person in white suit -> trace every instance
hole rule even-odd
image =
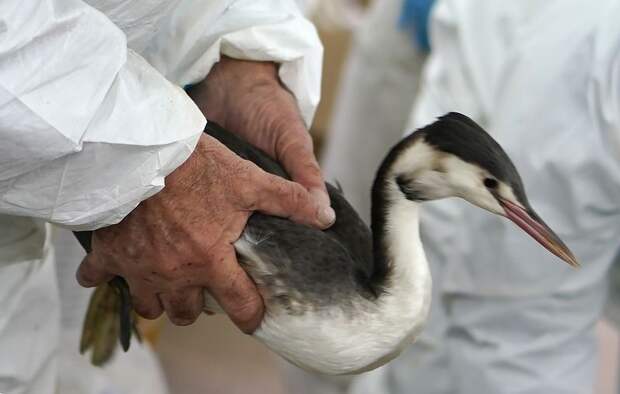
[[[580,270],[569,269],[540,251],[536,244],[498,219],[473,209],[461,201],[435,201],[424,209],[421,228],[423,240],[434,279],[434,290],[430,321],[419,340],[401,356],[384,367],[358,377],[337,392],[353,394],[403,394],[594,393],[597,366],[595,323],[601,318],[607,292],[607,276],[620,251],[620,24],[620,3],[612,0],[592,3],[574,0],[558,1],[437,0],[429,21],[431,50],[421,75],[419,94],[405,97],[413,102],[404,131],[409,132],[448,111],[459,111],[472,117],[494,136],[509,154],[522,175],[532,200],[583,264]],[[340,179],[346,195],[366,199],[370,184],[355,183],[360,174],[371,173],[376,163],[369,161],[367,167],[355,154],[343,155],[338,149],[359,153],[369,149],[367,141],[356,133],[373,133],[375,139],[391,140],[388,129],[401,114],[377,113],[368,108],[398,108],[397,102],[388,103],[389,87],[373,86],[369,92],[363,82],[359,85],[346,85],[338,103],[346,103],[347,112],[337,112],[325,162],[326,177]],[[378,33],[367,37],[368,53],[378,52],[387,46]],[[369,63],[359,74],[386,74]],[[403,75],[402,87],[414,82],[417,75]],[[397,18],[385,19],[383,26],[395,26]],[[394,41],[398,51],[411,51]]]
[[[81,264],[77,274],[81,285],[96,286],[119,274],[128,281],[137,312],[152,319],[165,311],[175,324],[191,324],[203,309],[202,288],[207,288],[242,331],[252,332],[261,321],[263,306],[255,286],[236,263],[231,243],[240,234],[251,211],[259,210],[323,228],[335,220],[307,130],[319,99],[322,48],[312,24],[302,16],[294,0],[149,1],[9,0],[0,2],[0,311],[0,392],[4,394],[31,393],[136,393],[125,385],[105,383],[107,376],[83,373],[86,359],[75,360],[78,344],[76,316],[83,310],[87,292],[79,293],[74,301],[67,289],[68,260],[72,255],[66,235],[59,252],[62,297],[59,293],[49,222],[73,230],[94,230],[93,250]],[[207,116],[279,159],[296,183],[266,174],[202,133]],[[74,345],[67,344],[66,335],[73,335]],[[75,301],[75,310],[66,302]]]

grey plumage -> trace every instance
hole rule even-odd
[[[251,245],[252,255],[239,255],[239,262],[259,285],[272,293],[265,301],[268,308],[273,304],[286,308],[291,314],[299,314],[308,309],[338,305],[346,309],[346,300],[354,300],[353,292],[369,298],[375,297],[381,290],[371,279],[373,272],[372,238],[370,230],[336,187],[328,183],[327,187],[337,219],[335,224],[324,231],[283,219],[255,212],[249,220],[243,236]],[[253,162],[266,171],[290,179],[281,166],[263,152],[213,123],[209,123],[204,131],[217,139],[238,155]],[[251,242],[260,238],[262,234],[269,234],[259,242]]]

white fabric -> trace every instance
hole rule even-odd
[[[407,130],[434,120],[437,115],[454,110],[470,115],[492,133],[513,159],[522,176],[533,207],[574,251],[584,267],[572,271],[511,223],[455,199],[428,203],[423,208],[422,235],[435,283],[430,323],[417,343],[388,366],[355,378],[348,394],[404,394],[593,393],[597,354],[594,330],[606,297],[608,271],[620,253],[620,53],[620,3],[612,0],[597,2],[596,7],[581,1],[438,0],[431,19],[431,40],[433,49],[423,73],[422,85]],[[383,115],[372,111],[350,114],[352,123],[372,122]],[[362,102],[378,92],[355,90],[347,99]],[[350,138],[351,151],[367,149],[365,140]],[[365,171],[358,167],[352,167],[343,179]],[[345,194],[357,193],[344,184]],[[412,77],[405,77],[402,83],[411,83]]]
[[[163,178],[189,156],[205,123],[204,117],[180,87],[203,79],[222,53],[236,58],[279,61],[281,79],[296,96],[304,119],[310,123],[319,98],[321,47],[311,24],[300,15],[293,1],[219,1],[204,3],[199,1],[169,2],[162,1],[139,5],[126,1],[102,2],[92,1],[92,7],[81,1],[31,1],[26,3],[16,0],[0,3],[1,42],[0,48],[0,213],[36,217],[78,229],[91,229],[118,222],[142,200],[163,188]]]
[[[0,1],[0,290],[0,392],[4,394],[31,393],[54,393],[58,358],[59,305],[51,249],[43,221],[53,222],[74,230],[94,229],[118,222],[142,200],[162,189],[165,177],[190,155],[207,121],[182,88],[203,79],[222,53],[235,58],[278,61],[281,80],[296,96],[303,119],[310,124],[319,97],[322,48],[313,27],[301,14],[293,0],[184,1],[70,0]],[[77,369],[63,372],[79,374]]]
[[[329,126],[329,131],[321,164],[328,180],[337,180],[347,192],[346,196],[368,224],[370,216],[370,187],[376,171],[387,150],[400,139],[418,88],[420,72],[426,56],[414,48],[407,34],[396,28],[402,1],[398,0],[375,1],[360,27],[355,32],[352,48],[342,73],[343,77]]]
[[[58,348],[60,313],[58,289],[54,278],[55,274],[54,267],[53,251],[46,237],[45,226],[32,221],[0,215],[0,294],[0,394],[24,394],[53,393],[56,379],[57,367],[56,353]]]
[[[90,365],[89,354],[82,356],[77,350],[82,327],[92,289],[81,288],[74,278],[74,274],[85,253],[71,232],[56,227],[52,229],[56,266],[56,277],[46,278],[51,282],[57,279],[61,304],[61,326],[60,345],[57,352],[58,366],[59,371],[69,371],[58,375],[57,392],[63,394],[168,394],[167,385],[158,361],[154,353],[147,344],[133,340],[129,351],[125,354],[118,345],[115,356],[102,368]]]

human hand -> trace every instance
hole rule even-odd
[[[237,263],[233,244],[240,236],[252,211],[257,210],[265,213],[289,218],[294,221],[323,228],[329,226],[333,220],[301,185],[264,172],[252,163],[240,158],[212,137],[203,135],[193,153],[187,161],[166,178],[166,187],[159,193],[144,201],[118,224],[97,230],[92,235],[92,250],[80,265],[77,275],[79,283],[87,287],[96,286],[118,275],[126,279],[129,285],[135,310],[146,318],[156,318],[165,310],[173,323],[180,325],[191,324],[203,310],[204,304],[202,289],[206,288],[233,321],[246,333],[252,333],[262,320],[263,308],[262,300],[254,284]]]
[[[281,164],[293,180],[304,186],[324,208],[330,207],[330,201],[319,166],[313,152],[313,142],[301,117],[294,97],[280,82],[276,63],[245,61],[223,57],[213,68],[205,80],[190,89],[189,94],[209,120],[213,120],[228,130],[237,134],[251,144],[261,149]]]

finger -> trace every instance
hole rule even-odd
[[[228,245],[217,250],[210,256],[211,263],[205,276],[204,285],[233,322],[245,333],[250,334],[254,332],[262,320],[264,307],[262,299],[255,285],[238,263],[232,245]]]
[[[162,315],[163,311],[162,305],[156,293],[151,290],[149,290],[134,286],[129,288],[132,296],[132,304],[135,311],[141,316],[147,319],[155,319]]]
[[[204,299],[201,288],[189,288],[170,293],[164,293],[159,295],[162,304],[171,322],[176,325],[182,326],[189,325],[195,322],[195,321],[201,313],[204,307]]]
[[[294,181],[299,183],[307,189],[318,202],[321,206],[326,207],[330,205],[330,200],[320,168],[314,153],[312,138],[308,132],[304,130],[302,132],[294,133],[292,132],[284,134],[278,141],[276,147],[276,154],[277,158]]]
[[[76,273],[76,278],[79,284],[84,287],[95,287],[110,280],[115,276],[103,269],[104,265],[100,260],[99,255],[91,252],[83,259]]]
[[[329,206],[322,206],[304,187],[299,184],[265,172],[257,168],[252,177],[256,191],[247,196],[253,200],[251,206],[262,212],[273,215],[288,218],[296,222],[314,226],[320,228],[326,228],[332,225],[336,219],[334,210]]]

